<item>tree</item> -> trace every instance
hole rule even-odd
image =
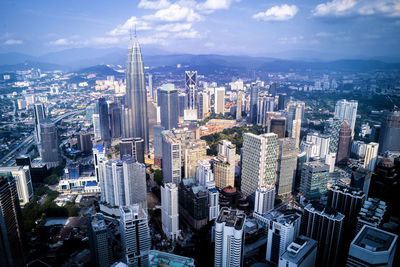
[[[154,173],[154,179],[156,183],[160,186],[163,184],[163,175],[161,170],[156,169]]]

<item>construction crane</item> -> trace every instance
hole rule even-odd
[[[395,111],[396,109],[397,111],[398,107],[390,97],[391,96],[386,95],[386,96],[393,105]]]

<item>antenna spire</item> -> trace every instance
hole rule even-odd
[[[137,37],[136,30],[136,24],[133,26],[135,27],[134,30],[134,37],[136,38]]]

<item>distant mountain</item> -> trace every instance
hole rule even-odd
[[[32,61],[36,59],[34,56],[32,56],[25,54],[14,52],[10,52],[8,53],[1,53],[0,56],[0,65],[12,65],[25,62],[26,61]]]
[[[19,70],[28,70],[34,68],[38,68],[44,71],[49,71],[58,70],[65,71],[68,69],[64,66],[54,64],[42,62],[31,61],[27,61],[23,63],[12,64],[8,65],[0,65],[0,72],[6,72],[10,71],[11,72]]]
[[[98,76],[108,76],[113,75],[118,77],[119,76],[124,76],[124,74],[122,73],[120,73],[105,65],[97,65],[95,66],[94,66],[82,69],[73,72],[75,72],[81,74],[95,74]]]

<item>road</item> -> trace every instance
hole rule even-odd
[[[3,166],[10,166],[14,164],[15,163],[15,159],[18,154],[19,150],[28,145],[33,141],[33,134],[29,136],[21,143],[1,159],[0,160],[0,164]],[[75,111],[66,113],[57,117],[57,118],[52,121],[55,123],[57,123],[63,119],[69,116],[81,113],[85,110],[78,110],[80,111]]]

